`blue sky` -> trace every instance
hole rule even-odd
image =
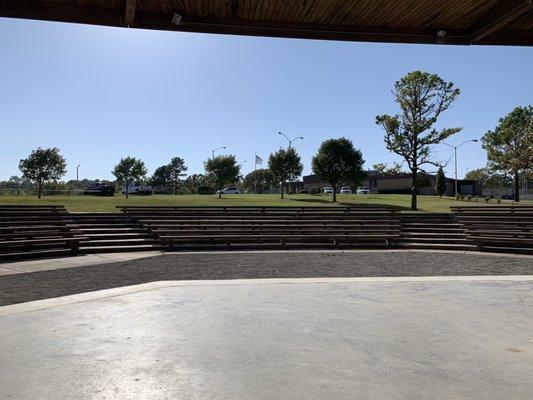
[[[295,144],[305,166],[304,174],[311,173],[310,161],[323,139],[346,136],[362,151],[368,168],[374,163],[400,161],[399,157],[385,150],[382,129],[374,123],[375,115],[397,111],[391,92],[394,82],[411,70],[419,69],[434,73],[454,82],[462,91],[461,96],[443,116],[437,126],[462,126],[464,131],[448,140],[453,144],[479,137],[515,106],[533,104],[533,48],[523,47],[439,46],[361,43],[175,33],[8,19],[0,19],[0,138],[0,180],[18,174],[18,161],[37,147],[59,147],[68,162],[67,180],[75,177],[76,164],[80,164],[80,178],[113,178],[110,171],[120,158],[129,155],[144,159],[151,174],[155,168],[168,162],[172,156],[183,156],[191,173],[203,172],[203,162],[215,147],[223,146],[242,163],[244,173],[253,170],[254,152],[266,161],[269,153],[287,144],[277,132],[282,131],[291,136],[304,136],[304,140]],[[485,164],[485,153],[478,144],[469,143],[459,150],[459,175]],[[447,161],[453,150],[440,144],[436,149],[437,159]],[[453,172],[453,161],[446,169],[450,177]]]

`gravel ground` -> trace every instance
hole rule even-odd
[[[237,253],[203,253],[169,254],[130,261],[53,270],[22,274],[0,276],[0,306],[73,294],[164,280],[246,279],[263,278],[339,277],[432,276],[459,275],[533,275],[533,258],[518,258],[482,254],[478,253],[473,254],[401,251],[395,252],[300,252],[292,251],[284,253],[279,252],[265,253],[259,252]]]

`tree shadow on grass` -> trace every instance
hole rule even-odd
[[[394,211],[408,211],[411,209],[408,207],[388,204],[376,203],[355,203],[341,202],[336,203],[340,206],[348,207],[365,208],[385,208]]]
[[[309,203],[319,203],[323,204],[334,205],[331,201],[326,199],[316,198],[309,199],[309,198],[304,199],[294,198],[289,198],[290,201],[300,202]]]
[[[336,206],[344,207],[361,208],[384,208],[388,209],[392,211],[409,211],[410,209],[409,207],[394,205],[378,203],[364,203],[342,202],[332,203],[332,199],[324,199],[320,198],[312,199],[304,199],[292,198],[288,200],[297,202],[312,203],[318,203],[335,207]]]

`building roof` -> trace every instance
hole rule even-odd
[[[468,44],[533,45],[533,2],[526,0],[363,0],[356,1],[336,0],[96,0],[0,0],[0,16],[8,17],[163,30],[298,38],[380,42]]]

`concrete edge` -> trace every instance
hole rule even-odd
[[[407,282],[466,282],[489,281],[533,281],[533,275],[507,275],[494,276],[436,276],[414,277],[359,277],[337,278],[279,278],[257,279],[213,280],[168,281],[159,281],[135,285],[89,292],[66,296],[10,305],[0,307],[0,317],[54,307],[90,301],[157,289],[172,287],[207,286],[245,285],[264,284],[295,284],[318,283],[371,283],[388,282],[392,283]]]

